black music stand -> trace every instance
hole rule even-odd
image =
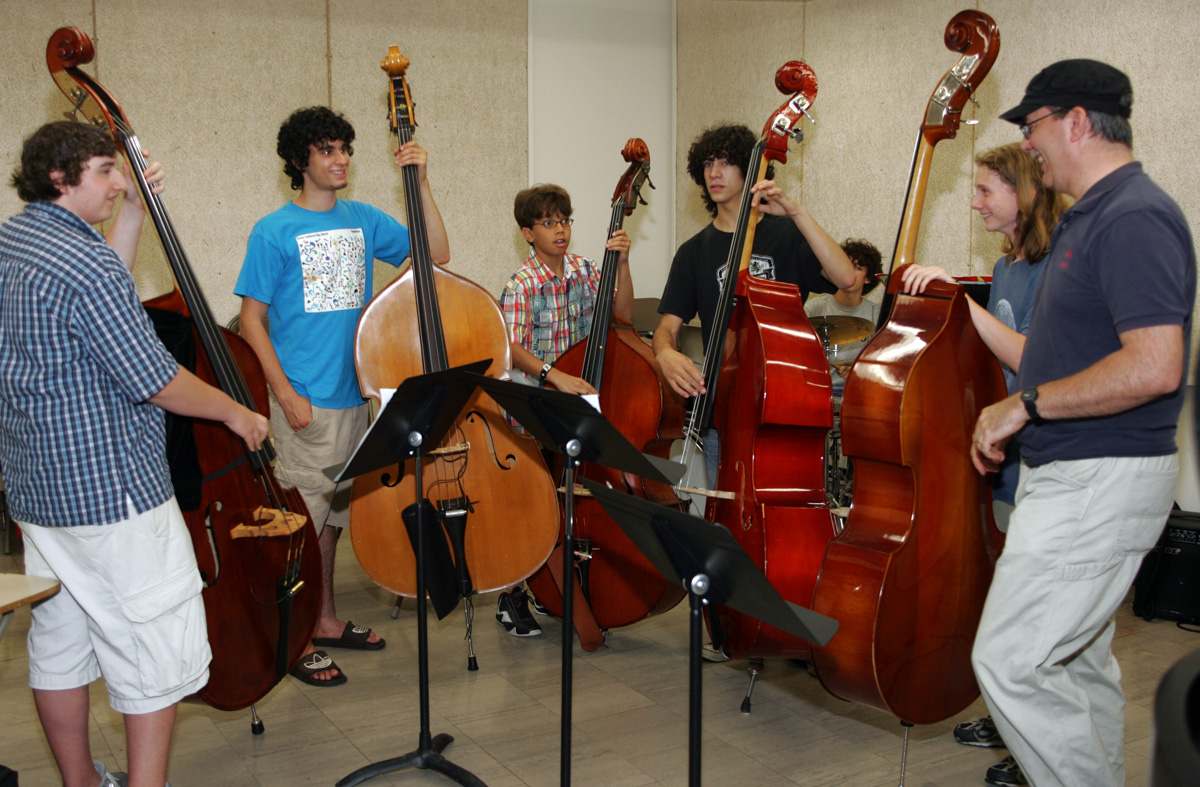
[[[636,474],[661,483],[674,484],[683,476],[686,468],[681,464],[641,453],[597,410],[581,396],[473,374],[477,385],[482,388],[545,446],[564,456],[565,518],[563,553],[563,588],[562,697],[560,767],[560,787],[570,785],[570,756],[572,709],[573,610],[574,500],[575,473],[582,462],[589,462]]]
[[[446,370],[408,378],[401,384],[344,465],[327,468],[325,474],[338,483],[412,458],[418,497],[422,495],[422,446],[427,443],[436,445],[451,428],[476,387],[475,378],[491,364],[490,359]],[[375,776],[409,767],[434,770],[467,787],[485,787],[485,783],[468,771],[450,762],[441,753],[454,739],[448,733],[431,736],[430,723],[424,528],[422,499],[418,499],[415,550],[418,641],[420,730],[418,748],[404,755],[360,768],[337,782],[335,787],[350,787]]]
[[[668,581],[679,581],[688,589],[690,605],[689,692],[689,786],[698,787],[701,783],[702,614],[703,604],[723,604],[820,646],[825,645],[839,627],[836,620],[784,600],[727,530],[697,517],[616,491],[585,479],[581,482],[595,497],[633,542]]]

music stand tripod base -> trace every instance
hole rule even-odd
[[[488,359],[472,364],[409,378],[403,382],[371,427],[345,465],[326,469],[325,474],[336,482],[412,459],[416,490],[422,490],[422,445],[436,445],[447,433],[476,387],[475,378],[467,374],[483,372],[492,362]],[[430,735],[428,643],[423,505],[417,500],[416,570],[420,728],[418,748],[404,755],[365,766],[337,781],[336,787],[349,787],[379,775],[410,767],[434,770],[467,787],[485,787],[485,783],[465,769],[450,762],[441,753],[454,739],[448,734]]]
[[[666,579],[679,582],[688,589],[690,608],[689,666],[689,786],[699,787],[701,783],[702,679],[702,606],[708,603],[723,604],[820,646],[824,646],[836,632],[838,624],[833,619],[783,599],[726,528],[691,515],[610,489],[585,478],[582,482],[630,539]]]

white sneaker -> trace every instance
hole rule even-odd
[[[99,787],[127,787],[128,779],[127,773],[123,772],[108,772],[105,763],[94,761],[93,764],[98,774],[101,778]],[[170,782],[165,782],[165,787],[171,787]]]
[[[108,772],[105,764],[94,760],[93,765],[101,779],[100,783],[100,787],[126,787],[128,778],[126,773],[120,772]]]

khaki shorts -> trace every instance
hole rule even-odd
[[[26,539],[26,574],[59,579],[63,590],[33,607],[28,644],[31,688],[43,690],[64,690],[85,686],[103,675],[112,707],[120,713],[143,714],[160,710],[201,689],[208,682],[208,666],[211,659],[199,576],[190,535],[174,497],[167,502],[138,516],[130,505],[130,518],[114,524],[51,528],[19,522]]]
[[[293,431],[273,394],[271,398],[271,429],[277,456],[276,476],[284,486],[295,487],[304,500],[319,535],[324,524],[342,528],[349,525],[349,502],[351,485],[349,481],[335,485],[324,473],[324,468],[345,463],[369,427],[369,404],[343,409],[329,409],[312,406],[313,421],[299,431]]]

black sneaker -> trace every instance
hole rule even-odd
[[[526,595],[533,613],[539,616],[548,616],[549,612],[547,608],[538,601],[536,597]]]
[[[991,717],[987,716],[977,720],[961,723],[955,727],[953,733],[955,741],[963,745],[986,748],[1004,748],[1004,743]]]
[[[1020,787],[1029,785],[1014,757],[1010,755],[1000,762],[988,768],[984,779],[985,783],[1002,787]]]
[[[531,637],[541,635],[541,630],[529,610],[528,603],[528,597],[522,589],[518,588],[510,592],[500,594],[497,605],[496,619],[506,629],[509,634],[520,637]]]

